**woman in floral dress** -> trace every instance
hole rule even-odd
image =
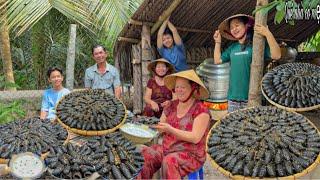
[[[157,170],[161,168],[160,174],[163,179],[180,179],[203,166],[206,158],[205,146],[205,142],[208,131],[209,122],[210,118],[209,111],[199,99],[206,99],[209,95],[208,91],[194,70],[187,70],[167,76],[163,79],[167,88],[175,92],[176,100],[173,100],[164,110],[160,119],[160,123],[154,126],[159,132],[163,133],[163,140],[162,145],[158,144],[143,148],[142,153],[144,157],[145,163],[137,179],[150,179]]]
[[[172,92],[165,86],[164,85],[164,77],[174,72],[174,70],[173,65],[172,65],[166,60],[162,58],[153,61],[148,65],[148,69],[153,75],[153,77],[148,81],[144,98],[144,100],[146,103],[143,113],[144,116],[148,116],[150,117],[154,116],[158,118],[162,115],[163,107],[169,104],[169,102],[172,98]]]

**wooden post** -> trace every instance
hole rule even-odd
[[[250,78],[249,95],[248,106],[257,106],[261,105],[262,93],[261,95],[260,83],[262,79],[263,75],[264,57],[265,42],[265,38],[262,36],[256,33],[254,33],[253,40],[253,48]],[[263,14],[262,11],[258,11],[255,16],[255,23],[258,24],[266,25],[267,23],[267,14]],[[268,4],[268,0],[257,0],[256,8],[263,6]]]
[[[152,56],[152,52],[150,36],[150,27],[146,25],[143,25],[142,27],[141,40],[142,53],[141,57],[142,63],[142,87],[146,87],[147,85],[147,81],[148,81],[150,77],[150,73],[147,68],[148,64],[151,62]],[[143,91],[143,96],[144,94],[144,89]]]
[[[76,36],[76,24],[71,24],[70,27],[69,34],[68,51],[66,63],[66,88],[73,90],[74,86],[74,72],[75,58],[75,54]]]
[[[134,89],[133,98],[133,112],[134,114],[138,114],[142,113],[143,103],[143,94],[142,92],[143,90],[141,76],[142,78],[141,67],[141,47],[138,43],[138,45],[132,45],[132,54],[133,60],[132,58],[133,74],[133,85]]]
[[[16,90],[14,76],[12,62],[10,45],[9,30],[7,22],[6,12],[7,12],[6,6],[5,5],[4,10],[1,10],[2,14],[0,14],[0,15],[4,17],[4,20],[1,22],[0,27],[0,45],[1,57],[3,65],[4,74],[5,80],[6,86],[5,84],[5,89],[8,90],[14,91]],[[2,0],[1,2],[0,0],[0,5],[3,6],[5,2],[4,0]]]

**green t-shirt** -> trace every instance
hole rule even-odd
[[[221,58],[223,63],[227,62],[231,62],[229,85],[228,95],[228,99],[231,100],[248,100],[249,85],[250,79],[250,68],[252,60],[252,45],[247,45],[247,46],[242,52],[241,49],[241,44],[238,42],[236,42],[232,44],[222,53]],[[268,45],[266,43],[264,54],[265,59],[271,57],[270,54],[270,50]]]

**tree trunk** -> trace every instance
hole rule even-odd
[[[253,40],[253,50],[251,67],[250,78],[249,95],[248,106],[257,106],[261,105],[262,93],[261,95],[260,83],[262,79],[263,75],[264,60],[265,38],[262,36],[258,34],[254,33]],[[258,24],[266,25],[267,23],[267,14],[263,14],[262,11],[258,11],[255,16],[255,23]],[[256,8],[258,8],[267,4],[268,4],[268,0],[257,0],[257,3]]]
[[[0,43],[0,47],[1,53],[5,78],[5,89],[8,90],[16,90],[14,78],[12,63],[10,45],[9,31],[6,20],[5,18],[4,20],[0,25],[0,38],[1,42]],[[0,5],[4,4],[3,3],[3,1],[1,1]]]
[[[132,58],[133,74],[133,84],[134,88],[133,101],[133,112],[134,114],[138,114],[142,113],[143,103],[143,94],[142,92],[143,90],[141,76],[142,78],[141,69],[141,46],[139,45],[132,45],[132,54],[133,60]]]
[[[74,86],[74,73],[75,59],[76,33],[76,24],[71,24],[70,27],[69,34],[68,51],[66,63],[66,88],[73,90]]]

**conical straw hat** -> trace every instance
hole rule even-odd
[[[220,24],[218,27],[219,31],[221,35],[222,36],[227,39],[232,40],[238,40],[234,38],[231,34],[229,26],[229,21],[234,18],[239,17],[248,17],[249,19],[248,23],[249,22],[251,21],[254,22],[254,18],[252,16],[244,14],[237,14],[232,16],[231,16],[227,18],[222,22]]]
[[[162,62],[166,64],[168,68],[168,70],[167,74],[170,74],[175,72],[175,70],[173,66],[170,62],[163,58],[161,58],[159,59],[153,60],[147,67],[148,71],[152,73],[153,73],[157,63],[160,62]]]
[[[167,88],[171,90],[175,88],[175,86],[176,78],[179,77],[187,79],[192,81],[196,83],[200,86],[200,94],[199,98],[202,99],[206,99],[209,97],[209,93],[207,89],[199,77],[194,70],[184,70],[186,71],[181,71],[177,73],[169,75],[164,78],[164,83]]]

